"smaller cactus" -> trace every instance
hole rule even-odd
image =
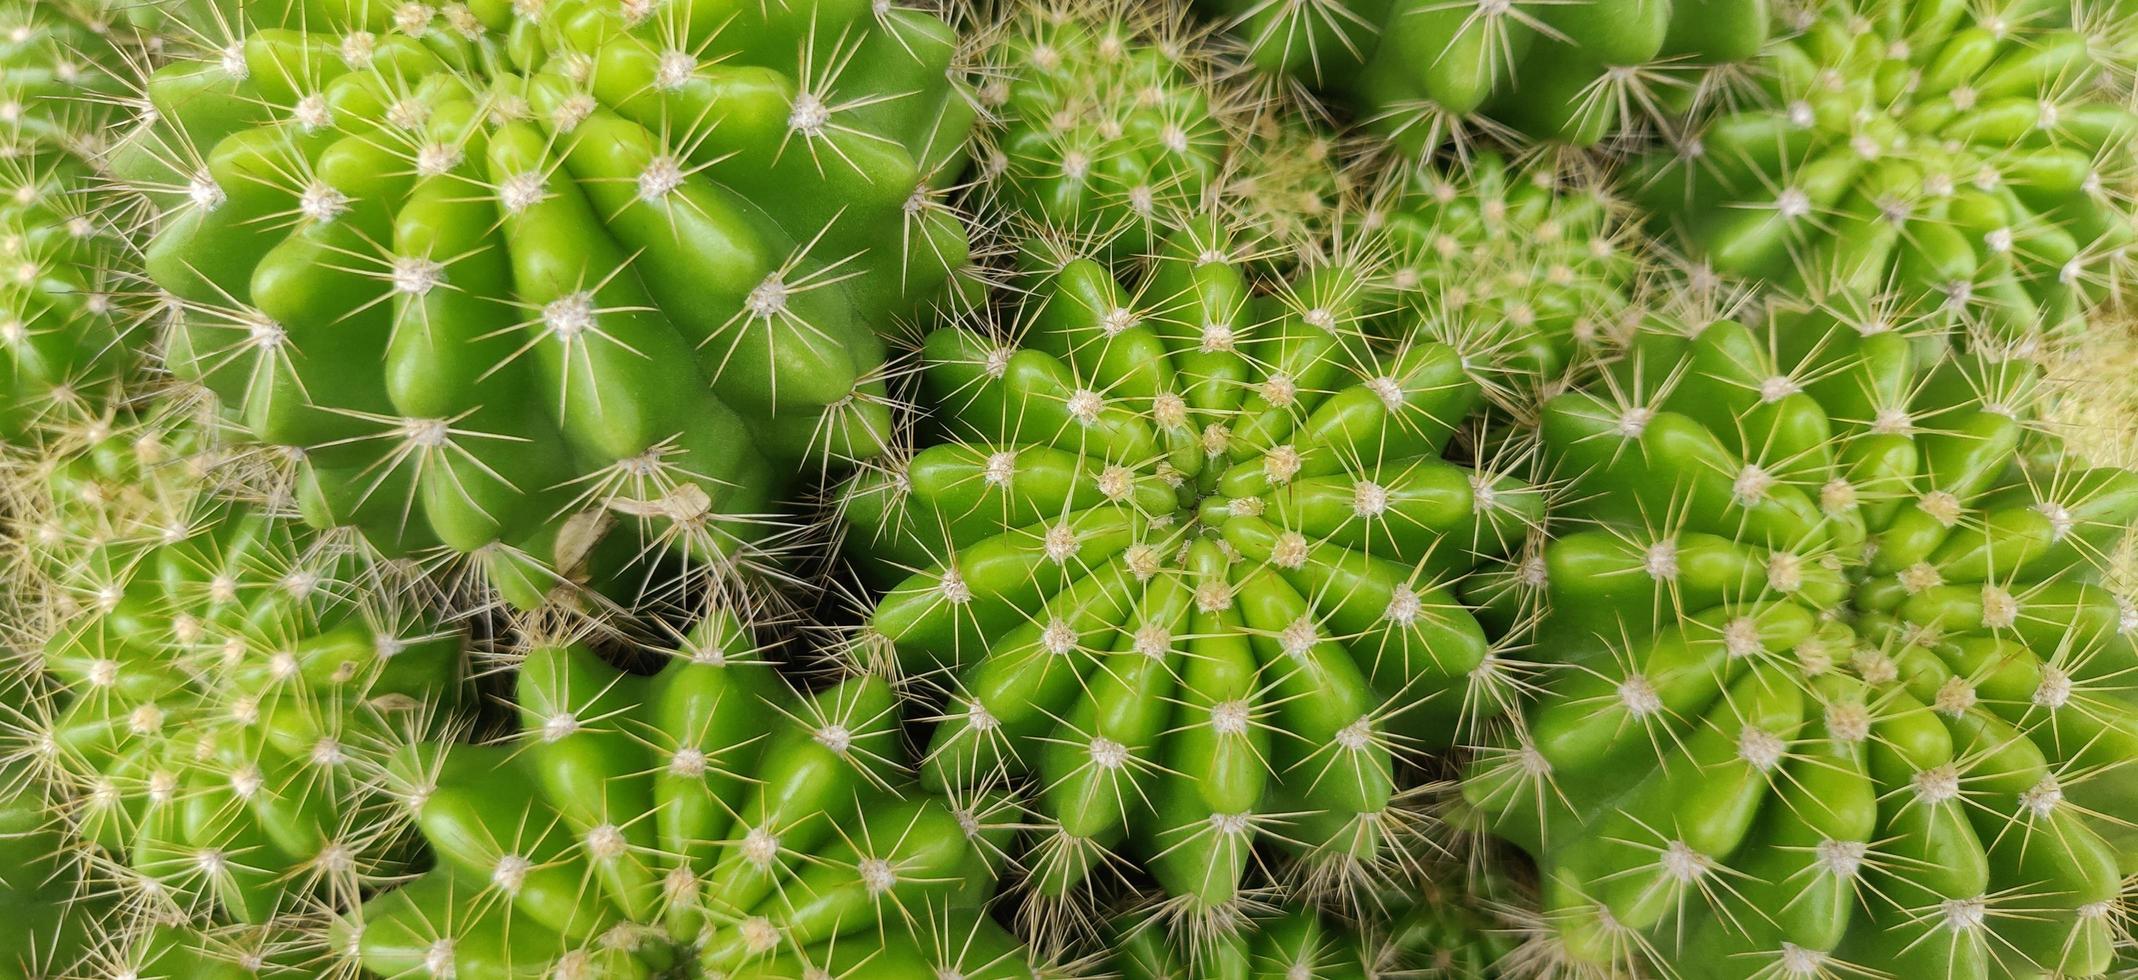
[[[944,799],[917,793],[903,778],[895,696],[882,679],[854,678],[809,695],[789,691],[732,613],[705,616],[652,676],[621,673],[581,643],[536,641],[516,678],[519,730],[500,745],[425,743],[405,748],[390,764],[389,786],[410,810],[439,863],[426,874],[368,901],[335,941],[378,975],[461,978],[798,977],[1029,977],[1018,944],[984,918],[1001,844]]]
[[[1388,299],[1417,324],[1420,338],[1445,343],[1462,353],[1495,401],[1519,415],[1531,413],[1539,391],[1559,381],[1599,343],[1620,331],[1630,316],[1641,270],[1640,250],[1623,206],[1603,179],[1583,168],[1537,160],[1513,164],[1494,153],[1477,153],[1459,167],[1393,166],[1359,215],[1357,235],[1389,255],[1384,283]]]
[[[1212,943],[1186,950],[1168,939],[1162,920],[1129,918],[1125,932],[1113,940],[1107,957],[1110,975],[1126,980],[1293,980],[1304,976],[1321,980],[1485,980],[1507,975],[1499,968],[1511,945],[1495,934],[1489,919],[1472,909],[1452,903],[1434,886],[1405,886],[1379,897],[1360,923],[1308,911],[1259,915]]]
[[[395,869],[404,826],[370,787],[385,752],[401,740],[447,727],[460,686],[462,637],[432,621],[378,571],[312,540],[264,508],[218,494],[195,428],[158,420],[95,425],[23,475],[10,566],[26,600],[17,626],[37,645],[39,677],[14,726],[59,796],[65,830],[101,855],[128,894],[125,922],[263,924],[352,901],[366,883]]]
[[[1987,324],[2006,337],[2082,331],[2085,311],[2128,276],[2127,250],[2138,229],[2134,224],[2132,142],[2138,133],[2127,77],[2132,17],[2116,3],[1921,4],[1904,0],[1828,0],[1807,6],[1788,37],[1765,57],[1764,105],[1711,115],[1685,138],[1638,161],[1624,179],[1657,226],[1675,228],[1694,255],[1720,271],[1791,285],[1896,292],[1910,312],[1946,309],[1960,325]]]
[[[1149,248],[1169,215],[1190,212],[1218,182],[1229,152],[1240,142],[1228,128],[1237,125],[1240,94],[1217,83],[1217,67],[1174,10],[1110,1],[1090,10],[1071,8],[1017,13],[980,35],[978,96],[993,116],[981,132],[981,206],[1022,220],[1025,225],[1112,241],[1124,257]]]
[[[1045,829],[1024,864],[1041,896],[1064,897],[1135,854],[1184,912],[1222,918],[1238,909],[1249,870],[1275,856],[1258,845],[1299,853],[1310,881],[1345,885],[1399,856],[1418,822],[1397,782],[1411,758],[1454,742],[1501,697],[1485,634],[1445,589],[1479,560],[1523,539],[1543,497],[1521,481],[1442,457],[1480,397],[1459,356],[1364,310],[1371,277],[1340,258],[1262,294],[1226,236],[1208,222],[1168,234],[1140,283],[1125,286],[1094,259],[1070,256],[1031,270],[1003,334],[946,326],[925,338],[919,367],[926,403],[939,406],[914,457],[851,480],[841,500],[852,550],[867,576],[887,586],[852,654],[939,699],[922,774],[931,786],[978,788],[1020,782]]]

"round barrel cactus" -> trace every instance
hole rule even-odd
[[[699,0],[654,5],[559,1],[468,5],[250,4],[250,27],[222,48],[159,70],[147,84],[159,123],[130,141],[125,168],[162,208],[145,267],[178,306],[166,343],[172,373],[210,389],[246,439],[296,451],[308,521],[356,527],[387,555],[437,548],[474,555],[509,599],[524,606],[577,567],[615,522],[641,525],[626,548],[725,562],[771,533],[798,473],[879,452],[888,426],[880,333],[940,299],[966,261],[965,231],[940,194],[959,175],[973,110],[948,71],[956,39],[934,15],[849,2],[776,5]]]
[[[1462,788],[1481,820],[1534,856],[1542,878],[1543,924],[1560,958],[1591,969],[1655,969],[1710,978],[1879,975],[1890,977],[2100,976],[2125,941],[2124,885],[2138,866],[2138,839],[2125,816],[2138,791],[2137,611],[2104,580],[2105,559],[2138,517],[2138,472],[2085,465],[2040,426],[2039,370],[2032,362],[1920,342],[1882,309],[1787,311],[1760,331],[1725,320],[1686,330],[1650,328],[1597,385],[1548,402],[1541,423],[1542,456],[1566,488],[1556,536],[1516,575],[1542,594],[1532,656],[1558,666],[1507,738],[1482,750]]]
[[[1459,356],[1445,345],[1406,342],[1400,329],[1363,313],[1370,276],[1339,263],[1263,292],[1230,257],[1233,244],[1209,223],[1168,235],[1140,282],[1125,286],[1089,257],[1036,266],[1003,333],[948,326],[926,337],[918,370],[933,415],[912,458],[858,475],[842,494],[848,540],[865,575],[884,586],[853,655],[939,697],[922,771],[929,785],[968,788],[1022,783],[1041,829],[1024,865],[1040,895],[1064,896],[1098,872],[1124,870],[1132,853],[1184,911],[1221,915],[1236,909],[1260,843],[1300,852],[1309,882],[1345,884],[1404,850],[1389,840],[1417,827],[1397,779],[1410,758],[1456,741],[1468,720],[1492,714],[1500,696],[1485,634],[1446,588],[1479,560],[1521,542],[1544,498],[1523,481],[1443,455],[1480,397]]]
[[[217,494],[191,428],[152,421],[91,431],[26,474],[44,494],[19,494],[8,572],[22,602],[12,616],[43,675],[10,709],[21,752],[56,789],[55,824],[108,865],[126,926],[172,922],[265,924],[353,899],[360,888],[399,867],[405,827],[372,784],[394,745],[449,728],[461,684],[462,636],[430,619],[386,573],[311,539],[264,508]]]
[[[1794,34],[1763,58],[1763,105],[1715,115],[1686,138],[1637,162],[1626,180],[1658,228],[1676,228],[1694,253],[1720,271],[1786,284],[1846,281],[1859,290],[1893,290],[1919,310],[1942,309],[2014,334],[2083,329],[2083,312],[2128,273],[2126,249],[2134,236],[2132,140],[2138,133],[2128,88],[2129,38],[2138,28],[2127,4],[2029,0],[1989,4],[1900,0],[1830,0],[1809,7]]]
[[[1498,0],[1452,3],[1441,0],[1203,0],[1198,5],[1222,20],[1253,66],[1330,92],[1360,120],[1411,152],[1432,151],[1448,140],[1485,134],[1589,145],[1680,114],[1686,106],[1716,93],[1712,66],[1749,60],[1760,51],[1770,32],[1768,0]]]
[[[368,901],[339,940],[378,975],[480,978],[750,977],[1031,977],[1017,943],[984,918],[1001,844],[964,809],[911,787],[902,773],[896,696],[881,678],[855,678],[807,695],[789,690],[732,614],[716,613],[702,620],[652,675],[623,673],[581,643],[538,641],[518,668],[516,734],[496,744],[422,743],[403,750],[390,764],[388,784],[412,812],[438,863],[430,872]]]
[[[139,29],[152,7],[87,0],[60,2],[12,0],[0,6],[0,439],[27,441],[44,420],[74,416],[105,396],[132,365],[136,351],[121,340],[129,324],[116,295],[134,288],[125,271],[127,250],[96,192],[104,182],[100,162],[109,130],[125,113],[132,73],[147,55]]]

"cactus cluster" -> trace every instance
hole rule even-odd
[[[0,0],[0,980],[1394,980],[2080,979],[2129,973],[2138,860],[2138,415],[2122,291],[2138,199],[2138,0]]]
[[[1693,254],[1719,270],[1788,288],[1842,284],[1860,294],[1891,290],[1907,297],[1911,312],[1944,309],[1966,324],[1989,323],[2008,336],[2084,331],[2086,310],[2129,276],[2127,250],[2135,236],[2133,140],[2138,136],[2129,80],[2138,22],[2128,4],[2080,2],[1919,3],[1896,0],[1834,0],[1805,10],[1790,35],[1762,59],[1761,104],[1705,118],[1687,137],[1638,161],[1625,179],[1657,228],[1677,230]]]
[[[128,319],[115,295],[135,288],[124,272],[130,246],[114,226],[99,190],[105,182],[100,165],[110,129],[125,112],[132,72],[148,55],[149,41],[139,32],[152,11],[134,5],[86,0],[12,0],[0,6],[0,440],[26,440],[44,421],[79,415],[113,390],[141,354],[127,338]]]
[[[49,788],[24,791],[25,798],[50,797],[41,827],[72,842],[65,850],[101,870],[91,893],[109,900],[105,920],[128,931],[200,925],[268,926],[342,903],[405,864],[405,824],[377,788],[379,768],[395,744],[450,729],[462,685],[464,640],[381,570],[308,535],[264,506],[224,491],[194,425],[158,420],[94,423],[53,440],[55,452],[15,474],[7,571],[17,589],[8,634],[25,648],[37,675],[14,678],[6,713],[7,756],[22,760],[24,779]],[[146,934],[141,956],[164,955]]]
[[[755,543],[787,533],[776,506],[809,471],[877,453],[888,436],[880,334],[931,308],[967,261],[966,231],[940,193],[960,176],[973,109],[950,68],[956,38],[934,15],[846,4],[556,3],[244,5],[226,42],[155,72],[146,85],[156,118],[116,164],[162,209],[144,249],[147,275],[180,306],[164,343],[171,374],[210,389],[245,441],[288,449],[297,467],[308,521],[355,528],[387,556],[437,549],[472,555],[509,602],[533,606],[553,586],[594,576],[604,555],[625,564],[675,551],[699,563],[745,561]],[[642,534],[607,535],[621,521]]]
[[[1549,543],[1512,572],[1545,607],[1533,641],[1539,659],[1559,665],[1523,721],[1475,761],[1462,791],[1479,820],[1536,856],[1543,883],[1543,920],[1565,960],[1599,969],[1649,967],[1705,977],[1876,975],[1962,977],[2101,974],[2124,939],[2123,884],[2138,862],[2126,812],[2137,791],[2138,715],[2129,692],[2138,622],[2129,599],[2102,584],[2105,560],[2138,515],[2138,473],[2084,465],[2038,424],[2038,368],[2028,361],[1941,347],[1936,326],[1885,328],[1884,312],[1826,310],[1783,311],[1758,331],[1728,321],[1643,331],[1600,383],[1546,403],[1540,428],[1543,460],[1568,482]]]

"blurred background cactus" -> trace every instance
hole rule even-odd
[[[139,290],[135,244],[127,240],[102,165],[113,135],[130,117],[137,79],[161,46],[154,6],[118,3],[15,0],[0,5],[0,271],[0,439],[15,443],[33,439],[42,424],[96,414],[142,358],[146,331],[137,329],[138,314],[123,299]]]

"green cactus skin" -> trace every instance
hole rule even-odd
[[[1361,121],[1413,154],[1480,133],[1592,146],[1656,118],[1668,119],[1710,92],[1706,69],[1715,64],[1741,62],[1757,54],[1768,37],[1768,0],[1477,0],[1204,0],[1199,5],[1221,20],[1255,67],[1333,93]]]
[[[2083,312],[2127,275],[2126,250],[2134,235],[2132,141],[2138,129],[2123,76],[2134,48],[2114,35],[2138,33],[2130,4],[2109,2],[1916,3],[1909,0],[1828,0],[1803,15],[1798,32],[1766,55],[1765,106],[1713,115],[1689,138],[1637,161],[1625,181],[1659,228],[1676,227],[1693,253],[1721,271],[1786,285],[1843,281],[1860,291],[1894,290],[1924,311],[1941,307],[2009,334],[2084,330]]]
[[[1539,160],[1511,164],[1495,153],[1476,153],[1463,167],[1392,167],[1359,216],[1357,234],[1390,255],[1385,285],[1391,302],[1421,326],[1421,335],[1459,350],[1487,384],[1490,397],[1518,414],[1536,404],[1540,388],[1560,379],[1603,339],[1613,335],[1629,316],[1641,259],[1625,211],[1603,179],[1581,168]]]
[[[714,613],[698,624],[656,674],[624,674],[582,644],[538,642],[526,655],[517,678],[518,735],[498,745],[419,743],[393,760],[388,783],[412,811],[439,863],[411,884],[369,900],[342,940],[378,975],[461,978],[808,977],[827,975],[933,979],[944,965],[995,979],[1032,975],[1014,941],[986,921],[980,907],[992,895],[1003,831],[980,826],[950,801],[916,792],[902,773],[896,696],[881,678],[854,678],[808,695],[789,691],[732,613]]]
[[[71,418],[94,406],[131,367],[136,351],[120,341],[128,322],[114,294],[133,288],[122,272],[126,250],[93,191],[103,183],[99,160],[109,129],[122,114],[132,66],[146,55],[137,22],[152,12],[135,4],[11,0],[0,6],[0,439],[21,443],[46,420]]]
[[[1470,897],[1454,900],[1431,885],[1405,885],[1375,896],[1370,913],[1353,922],[1305,911],[1261,916],[1205,947],[1189,951],[1170,941],[1161,922],[1130,916],[1108,950],[1110,974],[1123,980],[1293,980],[1300,977],[1331,980],[1483,980],[1508,975],[1501,969],[1514,944],[1496,932],[1491,918],[1474,909]]]
[[[162,68],[147,85],[162,127],[132,140],[123,170],[167,208],[145,253],[149,277],[184,304],[166,345],[173,374],[211,389],[250,441],[300,449],[305,516],[316,524],[353,525],[389,556],[438,547],[477,555],[510,602],[531,606],[614,520],[644,525],[625,549],[723,562],[778,528],[777,507],[801,472],[878,452],[889,422],[879,333],[938,299],[966,260],[965,231],[940,194],[960,173],[973,110],[948,72],[956,41],[933,15],[848,2],[771,5],[704,0],[648,5],[580,1],[348,7],[325,0],[286,12],[252,4],[254,27],[203,59]]]
[[[2132,685],[2138,613],[2102,581],[2107,557],[2138,515],[2138,473],[2078,463],[2038,426],[2038,368],[2024,359],[1953,353],[1881,309],[1834,304],[1812,313],[1785,311],[1759,332],[1724,320],[1697,330],[1643,332],[1602,384],[1547,403],[1541,426],[1543,457],[1567,483],[1566,527],[1520,575],[1544,593],[1534,655],[1563,665],[1508,740],[1480,754],[1463,791],[1491,827],[1536,857],[1543,879],[1543,917],[1565,962],[1589,968],[1722,978],[1880,975],[1942,978],[2101,975],[2120,942],[2124,878],[2138,868],[2138,839],[2123,816],[2138,793],[2138,703]]]
[[[1121,255],[1139,254],[1163,234],[1167,216],[1191,211],[1217,183],[1229,149],[1240,141],[1229,131],[1238,97],[1213,81],[1218,69],[1163,6],[1121,2],[1040,12],[1021,12],[992,30],[1000,38],[982,47],[979,98],[992,115],[983,132],[981,199],[987,207],[1021,219],[1029,226],[1111,240]]]
[[[1497,697],[1485,634],[1445,589],[1478,560],[1523,540],[1544,496],[1520,481],[1441,458],[1480,396],[1455,353],[1443,345],[1389,342],[1403,333],[1361,311],[1370,275],[1333,263],[1259,296],[1225,237],[1208,224],[1169,234],[1138,284],[1122,286],[1094,259],[1074,258],[1032,271],[1004,337],[951,326],[926,337],[919,374],[935,416],[911,460],[863,473],[845,488],[842,505],[856,562],[888,592],[874,608],[852,656],[946,694],[922,769],[929,785],[972,788],[1024,780],[1043,834],[1024,863],[1038,893],[1060,899],[1132,851],[1187,913],[1222,916],[1236,908],[1259,841],[1295,850],[1309,879],[1339,885],[1398,851],[1387,841],[1415,825],[1394,780],[1405,759],[1456,740],[1469,720],[1493,713]]]
[[[10,708],[40,772],[58,786],[65,831],[114,866],[115,890],[128,897],[122,924],[174,922],[265,924],[351,900],[365,882],[396,869],[404,827],[371,784],[392,746],[447,729],[460,688],[462,637],[432,622],[377,570],[319,543],[257,505],[220,496],[193,427],[157,421],[94,427],[27,472],[9,575],[24,600],[13,625],[35,641],[42,688]]]

